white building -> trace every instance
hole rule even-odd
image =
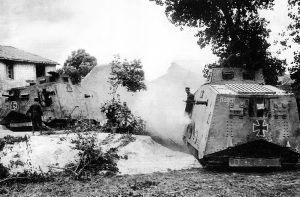
[[[31,80],[36,80],[38,77],[47,76],[49,71],[55,71],[58,64],[57,62],[53,61],[25,51],[9,46],[4,46],[0,45],[0,92],[8,88],[27,85],[26,81]]]

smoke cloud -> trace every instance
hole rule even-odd
[[[190,60],[189,62],[181,62],[173,63],[166,74],[158,79],[148,84],[147,91],[138,94],[133,107],[133,111],[142,117],[146,122],[148,131],[150,131],[152,135],[160,137],[167,140],[171,140],[178,144],[182,144],[182,137],[185,125],[189,123],[190,119],[184,115],[185,103],[186,98],[185,87],[190,87],[193,94],[205,80],[202,75],[201,68],[197,62],[197,69],[190,68],[192,64]],[[184,65],[190,63],[188,67]]]
[[[148,86],[148,91],[139,95],[136,101],[136,105],[132,108],[146,121],[147,125],[147,130],[151,132],[154,136],[158,136],[166,139],[170,139],[175,141],[179,144],[181,142],[182,134],[185,124],[189,123],[189,118],[184,115],[184,110],[185,104],[182,99],[185,99],[184,90],[180,87],[170,84],[171,85],[163,84],[156,84]]]
[[[193,94],[205,80],[202,73],[203,65],[198,61],[176,61],[176,63],[172,63],[166,74],[155,80],[147,83],[147,90],[132,94],[121,88],[119,92],[122,101],[126,101],[129,107],[135,115],[139,115],[142,119],[146,121],[146,125],[147,131],[153,135],[166,140],[171,140],[178,144],[182,144],[182,137],[185,125],[190,122],[189,118],[184,115],[185,103],[186,98],[185,87],[190,87]],[[94,68],[91,72],[82,82],[82,88],[96,92],[99,99],[99,104],[100,104],[111,98],[109,94],[108,95],[110,85],[107,83],[110,70],[110,66],[99,66]]]

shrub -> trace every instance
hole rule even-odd
[[[116,174],[118,171],[116,160],[120,158],[119,157],[116,152],[117,150],[116,148],[112,148],[105,152],[104,152],[100,146],[101,145],[97,138],[98,134],[100,130],[94,130],[95,126],[94,122],[81,120],[76,122],[69,132],[71,133],[75,133],[76,137],[70,140],[74,146],[72,148],[79,151],[78,155],[79,159],[75,162],[68,164],[64,169],[66,174],[70,176],[75,179],[80,180],[97,174],[102,171],[108,172],[110,174]],[[96,125],[97,129],[100,126]]]
[[[145,121],[143,121],[140,117],[133,115],[131,111],[127,106],[125,102],[122,104],[119,98],[113,98],[113,99],[106,102],[101,106],[101,112],[105,114],[107,118],[107,121],[102,128],[104,132],[116,133],[127,134],[135,134],[139,135],[141,134],[145,134]]]

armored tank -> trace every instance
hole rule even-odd
[[[190,151],[204,167],[290,167],[296,165],[300,156],[299,151],[300,140],[299,117],[296,100],[293,94],[270,85],[264,85],[264,79],[262,74],[262,70],[251,72],[241,68],[221,67],[210,68],[207,82],[200,87],[194,94],[195,102],[190,117],[190,123],[186,126],[183,139]]]
[[[73,85],[70,79],[67,75],[60,75],[55,72],[49,72],[50,76],[42,77],[35,81],[28,81],[29,86],[19,87],[9,89],[2,95],[4,99],[1,104],[0,115],[1,124],[5,125],[12,130],[31,130],[31,122],[29,116],[27,116],[27,112],[34,100],[34,98],[38,98],[39,102],[42,107],[43,113],[43,121],[47,126],[54,127],[63,127],[68,123],[78,119],[87,119],[99,122],[103,119],[103,115],[101,113],[99,108],[97,108],[98,104],[96,95],[92,92],[88,92],[84,90],[78,85]]]

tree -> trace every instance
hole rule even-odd
[[[267,22],[264,18],[259,17],[258,11],[261,9],[272,9],[275,0],[250,0],[248,1],[234,0],[151,0],[156,2],[159,5],[165,6],[165,12],[167,17],[173,24],[182,28],[185,26],[198,28],[198,32],[195,36],[199,38],[198,43],[201,48],[211,45],[213,53],[220,57],[218,64],[223,66],[242,67],[251,70],[262,68],[264,72],[266,83],[271,84],[276,84],[278,75],[282,74],[284,70],[285,61],[274,58],[268,50],[269,44],[266,39],[268,38],[270,30],[266,28]]]
[[[97,64],[97,62],[96,58],[87,53],[84,49],[79,49],[76,51],[72,51],[72,53],[65,62],[62,69],[58,71],[60,72],[58,73],[65,74],[66,74],[70,76],[71,80],[74,84],[76,84],[80,83],[82,78],[86,76]]]
[[[115,56],[113,60],[110,65],[111,65],[111,71],[109,80],[113,88],[113,93],[117,90],[120,85],[124,87],[129,91],[132,92],[136,92],[142,90],[146,90],[146,86],[144,82],[144,70],[143,72],[141,61],[136,59],[130,62],[125,59],[122,62],[119,56]]]
[[[139,117],[134,115],[128,107],[126,102],[122,102],[119,95],[117,93],[118,88],[121,86],[125,87],[129,92],[135,92],[143,90],[146,90],[146,86],[144,82],[144,73],[141,62],[140,60],[134,60],[130,62],[125,59],[122,62],[120,56],[115,56],[112,62],[110,63],[111,69],[109,80],[113,97],[112,99],[105,102],[101,107],[101,112],[105,113],[107,120],[106,124],[104,125],[104,129],[108,132],[126,133],[137,134],[143,134],[145,131],[145,122]]]
[[[292,22],[289,24],[288,29],[290,31],[290,35],[292,38],[294,43],[299,44],[300,44],[300,4],[299,0],[290,0],[288,1],[289,7],[289,14],[288,14],[291,19]],[[292,67],[289,69],[291,78],[292,79],[296,81],[292,84],[293,88],[299,90],[300,88],[300,51],[298,50],[294,52],[294,60],[292,64]]]

